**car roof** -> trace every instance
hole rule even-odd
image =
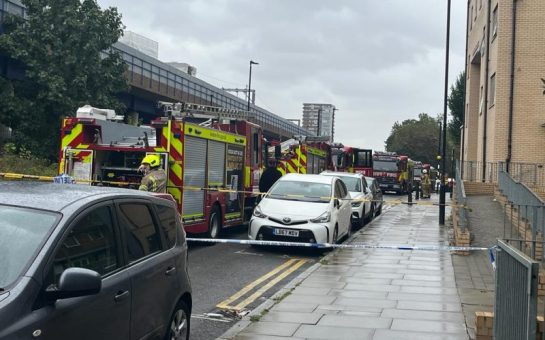
[[[54,211],[61,211],[66,207],[88,198],[112,198],[121,196],[148,197],[152,196],[150,193],[142,191],[110,187],[103,187],[73,184],[57,184],[46,182],[24,181],[6,181],[0,183],[0,205],[4,204]]]
[[[361,173],[357,173],[339,172],[325,171],[320,174],[320,175],[331,176],[338,176],[360,178],[364,177]]]
[[[316,183],[331,184],[335,177],[310,174],[300,174],[290,173],[283,176],[278,180],[281,181],[298,181],[303,182]]]

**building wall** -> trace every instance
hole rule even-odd
[[[469,18],[467,37],[468,41],[468,59],[466,95],[466,117],[464,135],[464,160],[493,162],[506,161],[508,152],[509,116],[511,72],[512,12],[513,0],[506,1],[490,0],[470,0],[468,4]],[[545,98],[541,78],[545,78],[545,11],[545,1],[532,1],[516,0],[517,7],[513,112],[512,147],[512,162],[545,163],[545,128],[541,126],[545,121]],[[481,85],[486,93],[489,102],[480,113]],[[494,12],[497,7],[497,28],[494,33],[493,24],[487,25],[488,7],[490,2],[490,23],[494,21]],[[489,53],[488,76],[486,74],[486,55],[487,48]],[[483,27],[486,34],[490,34],[490,44],[486,47],[486,35],[483,35]],[[491,82],[491,76],[495,76],[495,89]],[[484,41],[484,48],[477,48]],[[486,141],[484,131],[486,117]],[[477,50],[482,51],[482,55],[478,56]]]
[[[303,120],[302,122],[304,130],[305,129],[312,132],[318,136],[329,136],[332,143],[334,136],[334,116],[335,106],[331,104],[303,103]],[[317,122],[320,116],[320,123]]]

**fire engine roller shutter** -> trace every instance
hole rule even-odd
[[[208,186],[214,187],[217,186],[224,186],[225,164],[225,150],[226,148],[225,143],[214,141],[208,141]]]
[[[307,162],[306,166],[307,174],[313,174],[313,167],[314,155],[310,153],[308,153],[307,156]]]
[[[205,187],[205,170],[206,162],[207,140],[190,136],[186,136],[184,146],[184,175],[183,173],[184,186],[203,188]],[[196,217],[203,214],[204,206],[204,191],[188,190],[184,190],[183,203],[183,217],[185,218]]]

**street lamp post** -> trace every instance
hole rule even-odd
[[[250,111],[250,106],[251,92],[251,88],[252,70],[252,65],[258,65],[260,64],[251,60],[250,59],[249,75],[248,94],[247,111]]]
[[[440,190],[439,211],[439,224],[444,226],[445,222],[445,206],[446,202],[445,191],[445,181],[446,159],[446,140],[447,118],[447,109],[448,87],[449,61],[449,50],[450,28],[450,20],[451,4],[451,0],[447,0],[447,18],[446,41],[445,71],[444,98],[444,111],[443,115],[442,138],[442,153],[441,158],[442,164],[442,170]]]

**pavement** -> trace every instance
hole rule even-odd
[[[459,295],[462,302],[462,307],[465,317],[469,335],[471,339],[475,339],[475,311],[492,312],[494,303],[494,283],[495,277],[486,252],[471,252],[468,256],[453,255],[452,259],[454,267],[455,277]],[[504,232],[504,213],[499,203],[494,201],[493,196],[467,196],[467,204],[470,209],[468,213],[469,230],[472,235],[472,246],[483,247],[490,247],[497,244],[497,238],[503,238]]]
[[[470,292],[463,289],[489,289],[493,282],[481,267],[490,265],[477,256],[474,260],[461,261],[449,252],[387,249],[337,249],[302,274],[220,337],[220,339],[376,339],[469,339],[463,305]],[[448,227],[438,225],[438,207],[430,205],[390,205],[379,218],[354,234],[348,243],[403,245],[449,245]],[[471,287],[457,287],[457,282],[473,282]],[[474,265],[477,271],[465,271]],[[431,200],[437,201],[438,197],[434,193]],[[451,213],[447,207],[447,217]]]

